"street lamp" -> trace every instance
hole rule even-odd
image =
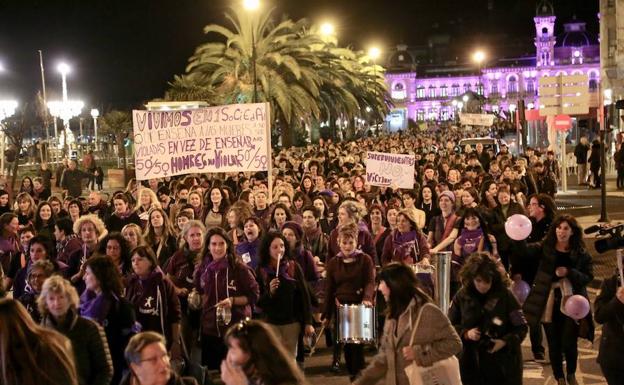
[[[320,30],[322,36],[329,37],[333,36],[335,33],[335,28],[333,24],[328,22],[326,22],[321,25]]]
[[[257,87],[256,54],[256,49],[255,34],[254,29],[255,27],[253,22],[250,22],[251,33],[252,45],[252,57],[253,97],[253,103],[257,103],[258,100]],[[257,10],[260,6],[260,0],[243,0],[243,8],[251,13]]]
[[[91,109],[90,113],[93,119],[94,127],[94,136],[95,150],[98,151],[98,141],[97,143],[98,135],[98,130],[97,119],[99,116],[99,110],[97,109]]]
[[[375,84],[377,80],[376,77],[376,60],[380,57],[381,53],[381,51],[378,47],[374,46],[368,49],[368,56],[371,58],[373,66],[373,81]],[[377,131],[376,115],[374,121],[375,128]],[[374,91],[375,87],[374,89],[373,87],[373,93]]]
[[[473,53],[473,57],[472,58],[475,63],[477,63],[479,71],[478,73],[479,79],[479,91],[481,91],[477,93],[483,94],[482,73],[482,65],[486,58],[486,56],[485,52],[481,50],[478,50]]]
[[[50,113],[54,118],[55,135],[58,139],[58,132],[56,119],[59,118],[63,120],[64,128],[64,146],[67,146],[68,142],[68,135],[72,138],[69,126],[70,119],[80,114],[84,106],[84,102],[77,100],[69,100],[68,96],[66,76],[71,70],[68,64],[61,62],[57,68],[61,75],[62,79],[62,101],[51,101],[47,103]]]

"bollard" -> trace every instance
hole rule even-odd
[[[435,292],[435,301],[439,308],[446,314],[450,306],[450,290],[451,268],[451,251],[446,251],[444,252],[439,252],[435,254],[436,273]]]

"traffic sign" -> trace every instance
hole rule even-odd
[[[568,115],[561,114],[555,116],[554,125],[555,129],[560,132],[567,132],[572,126],[572,121],[570,116]]]

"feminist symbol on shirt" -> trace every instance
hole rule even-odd
[[[150,296],[146,298],[144,307],[149,308],[153,307],[152,306],[152,302],[154,298],[151,296]]]

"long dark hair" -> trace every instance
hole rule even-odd
[[[225,257],[227,260],[230,268],[235,269],[241,262],[237,256],[235,252],[235,247],[231,239],[228,235],[226,231],[220,227],[211,228],[206,234],[204,245],[206,252],[204,258],[209,258],[210,262],[214,260],[209,250],[210,240],[213,236],[217,235],[221,237],[225,240],[227,249]]]
[[[275,231],[271,231],[263,236],[260,244],[258,250],[258,255],[260,258],[259,266],[269,266],[271,258],[270,253],[270,246],[273,241],[277,238],[281,239],[284,243],[285,248],[283,257],[286,259],[291,259],[291,252],[288,241],[286,239],[280,232]]]
[[[110,257],[103,255],[101,255],[90,257],[86,262],[86,267],[89,267],[96,278],[99,282],[102,292],[106,294],[114,293],[118,297],[122,295],[123,289],[121,274],[119,272],[118,268]]]
[[[378,276],[379,282],[383,281],[387,285],[390,290],[390,297],[387,305],[386,314],[391,318],[398,319],[408,306],[412,299],[416,299],[418,306],[422,306],[425,302],[431,302],[430,298],[419,286],[419,282],[412,268],[405,264],[393,262],[385,266],[380,272]]]
[[[553,198],[549,195],[544,193],[540,193],[538,194],[534,194],[528,197],[528,202],[534,198],[537,200],[539,206],[541,206],[544,211],[545,218],[550,219],[548,220],[553,220],[557,213],[557,208]]]
[[[554,248],[557,242],[556,229],[561,223],[566,222],[572,229],[573,233],[569,240],[570,246],[570,250],[578,251],[585,248],[585,244],[583,238],[582,229],[573,215],[565,214],[560,214],[554,219],[544,240],[544,245]]]
[[[226,345],[230,346],[233,339],[237,340],[241,349],[249,355],[249,360],[243,367],[244,372],[253,379],[257,379],[259,383],[270,385],[286,384],[307,385],[308,383],[290,355],[272,330],[262,321],[247,319],[236,324],[229,328],[224,338]]]
[[[37,231],[41,231],[44,226],[50,227],[53,229],[56,222],[56,216],[54,212],[50,203],[46,201],[41,201],[37,207],[34,222],[35,229],[37,229]],[[41,209],[45,206],[49,206],[51,212],[51,216],[49,220],[44,225],[43,220],[40,216]]]

